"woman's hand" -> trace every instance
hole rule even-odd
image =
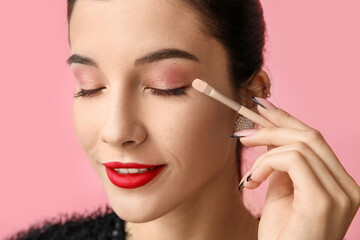
[[[324,139],[320,132],[308,126],[285,111],[276,107],[267,100],[260,98],[255,98],[259,102],[258,109],[259,113],[278,127],[271,128],[263,128],[259,130],[244,130],[234,135],[243,136],[240,140],[242,144],[249,147],[254,146],[267,145],[269,151],[258,158],[253,165],[251,169],[242,180],[244,187],[252,189],[256,188],[269,177],[269,184],[265,204],[260,222],[258,236],[259,240],[271,240],[275,239],[288,240],[338,240],[343,239],[360,205],[360,189],[358,185],[345,170],[332,150]]]

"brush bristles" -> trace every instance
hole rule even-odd
[[[207,83],[199,79],[195,79],[192,83],[192,85],[196,90],[201,92],[204,93],[208,85]]]

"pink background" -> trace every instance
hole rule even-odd
[[[70,54],[67,40],[66,1],[50,1],[46,0],[30,1],[5,1],[0,8],[1,91],[0,95],[1,113],[1,153],[0,186],[1,191],[0,206],[0,239],[33,223],[65,213],[91,211],[107,202],[105,193],[100,182],[93,171],[75,137],[72,122],[72,94],[75,90],[75,82],[65,61]],[[360,45],[359,18],[360,1],[356,0],[337,1],[333,0],[321,1],[305,0],[299,1],[277,0],[262,0],[268,27],[268,38],[266,58],[266,68],[271,75],[273,84],[271,101],[322,132],[351,176],[360,184],[360,147],[359,143],[360,131],[360,116],[357,96],[360,90],[360,79],[356,71],[359,66]],[[347,239],[360,239],[360,218],[358,213],[347,234]]]

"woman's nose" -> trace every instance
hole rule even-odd
[[[143,142],[146,138],[147,134],[143,124],[141,120],[141,115],[138,110],[138,105],[131,98],[126,96],[123,94],[118,94],[123,96],[117,98],[113,98],[111,103],[106,112],[107,116],[105,117],[106,119],[101,131],[101,140],[114,147],[119,147],[134,146],[139,144]]]

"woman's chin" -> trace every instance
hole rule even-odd
[[[150,205],[146,206],[130,207],[132,206],[126,207],[125,207],[121,205],[115,205],[111,204],[113,209],[117,216],[127,222],[136,223],[143,223],[152,221],[157,219],[166,214],[167,212],[164,208],[159,208],[159,206],[152,206]]]
[[[109,202],[116,215],[122,219],[128,222],[138,223],[142,223],[152,221],[166,214],[176,207],[176,206],[173,207],[169,205],[171,201],[165,201],[165,199],[161,198],[157,195],[152,196],[141,194],[128,195],[122,194],[117,194],[112,191],[107,192]]]

